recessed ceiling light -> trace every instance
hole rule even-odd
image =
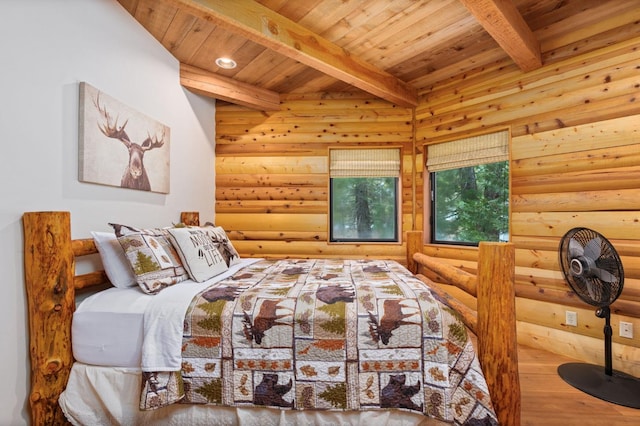
[[[217,64],[220,68],[227,69],[231,69],[236,68],[237,64],[233,59],[224,57],[220,57],[215,60],[216,66]]]

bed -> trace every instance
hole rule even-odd
[[[75,275],[75,259],[98,252],[94,238],[71,239],[70,212],[30,212],[23,214],[26,288],[29,314],[31,373],[30,401],[33,424],[377,424],[493,424],[518,425],[520,420],[520,397],[515,330],[513,245],[506,243],[480,243],[477,275],[473,275],[422,254],[422,233],[407,232],[407,267],[382,259],[345,260],[325,259],[241,259],[212,282],[205,281],[169,286],[151,295],[134,289],[106,289],[80,303],[76,312],[76,293],[108,283],[104,270]],[[135,342],[154,342],[147,336],[150,312],[166,312],[161,298],[173,301],[188,300],[187,314],[176,342],[182,351],[177,355],[156,341],[146,350]],[[445,291],[437,282],[453,284],[477,298],[477,310],[472,310]],[[125,342],[109,343],[97,330],[104,325],[129,329]],[[195,227],[199,225],[198,213],[184,212],[179,222]],[[397,288],[409,289],[415,300],[397,299]],[[208,328],[199,325],[221,320],[223,310],[231,322]],[[204,360],[203,349],[215,347],[216,358]],[[363,276],[364,282],[355,284],[345,281],[345,276]],[[156,364],[158,355],[166,352],[169,366]],[[190,287],[191,295],[177,296],[178,287]],[[104,305],[118,307],[106,317]],[[171,341],[160,328],[161,342]],[[382,300],[375,300],[375,293],[386,294]],[[478,337],[475,346],[467,331]],[[114,351],[118,346],[128,348],[124,353]],[[275,294],[284,294],[288,298],[275,300]],[[320,336],[318,341],[308,340],[311,334]],[[338,352],[338,359],[324,354]],[[232,341],[241,345],[229,350]],[[179,372],[171,362],[180,362]],[[317,311],[318,319],[308,314]]]

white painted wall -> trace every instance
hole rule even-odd
[[[214,159],[215,103],[186,91],[179,85],[179,63],[114,0],[0,0],[0,183],[0,263],[2,295],[0,299],[0,426],[30,424],[27,395],[30,372],[28,357],[28,332],[23,272],[22,212],[39,210],[71,210],[73,238],[89,237],[89,230],[107,230],[108,221],[154,226],[167,225],[178,220],[181,210],[199,211],[203,221],[214,219],[215,171]],[[170,153],[171,168],[170,191],[167,195],[78,182],[78,84],[85,81],[133,108],[171,127]]]

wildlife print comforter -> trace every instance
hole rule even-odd
[[[142,409],[153,409],[176,402],[233,406],[255,405],[297,410],[347,410],[396,409],[409,410],[456,424],[497,424],[484,377],[465,327],[455,313],[437,301],[426,286],[397,262],[378,260],[328,260],[289,259],[285,260],[263,260],[242,269],[233,276],[211,286],[194,298],[185,317],[182,353],[182,371],[170,373],[143,373]]]

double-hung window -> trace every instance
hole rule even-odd
[[[330,194],[330,234],[329,238],[331,242],[399,242],[399,202],[400,148],[344,149],[333,149],[329,149]]]
[[[476,245],[481,241],[507,241],[509,236],[509,168],[508,153],[509,131],[503,131],[495,133],[477,136],[427,146],[427,170],[429,174],[431,202],[430,227],[430,239],[432,243]]]

